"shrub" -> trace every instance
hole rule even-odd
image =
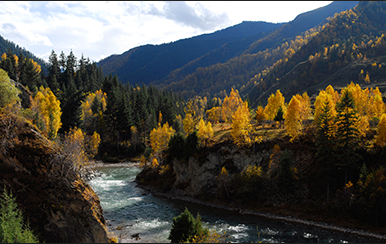
[[[208,229],[203,228],[200,215],[198,213],[196,220],[192,215],[186,207],[184,211],[178,216],[173,218],[172,228],[169,235],[168,239],[173,243],[191,242],[195,237],[199,236],[205,238],[209,233]]]
[[[8,195],[5,189],[3,194],[0,198],[0,243],[37,243],[39,242],[37,237],[35,237],[29,227],[29,224],[23,224],[23,221],[21,211],[17,207],[17,205],[11,193]]]

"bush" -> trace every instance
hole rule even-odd
[[[5,189],[3,194],[0,198],[0,243],[39,243],[38,238],[34,236],[32,232],[29,228],[29,224],[24,225],[21,212],[17,207],[15,200],[10,192],[10,195],[8,195]]]
[[[197,238],[198,236],[203,237],[207,237],[209,233],[208,229],[202,227],[201,219],[199,214],[197,214],[197,218],[195,220],[193,216],[186,207],[184,211],[178,216],[173,218],[172,228],[169,235],[168,239],[173,243],[192,242],[193,238]]]

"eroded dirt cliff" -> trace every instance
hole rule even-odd
[[[0,114],[0,195],[6,189],[11,190],[16,199],[25,219],[27,218],[31,227],[38,236],[40,241],[49,242],[70,242],[74,243],[89,242],[108,242],[103,211],[98,197],[92,189],[60,154],[56,146],[37,131],[36,127],[24,119],[11,115]]]

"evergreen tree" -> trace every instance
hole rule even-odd
[[[348,171],[358,168],[356,164],[361,156],[355,152],[359,145],[359,138],[360,134],[357,126],[358,124],[358,114],[355,108],[354,100],[350,90],[346,88],[342,90],[342,91],[340,100],[337,105],[337,114],[335,122],[337,126],[336,141],[336,153],[339,166],[343,168],[345,172],[345,182],[347,182],[347,175]]]

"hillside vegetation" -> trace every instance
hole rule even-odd
[[[186,116],[183,122],[185,134],[177,133],[166,124],[160,124],[151,132],[150,139],[152,152],[147,158],[141,157],[143,170],[136,179],[138,183],[152,186],[158,190],[173,196],[186,196],[206,201],[234,206],[241,210],[250,209],[302,216],[308,218],[310,214],[319,220],[330,221],[354,228],[367,228],[384,233],[381,228],[385,226],[384,217],[386,213],[383,203],[385,198],[386,178],[384,159],[386,140],[385,132],[386,120],[386,106],[382,99],[378,88],[363,89],[357,84],[351,83],[338,92],[331,85],[321,90],[312,105],[307,93],[294,95],[287,104],[283,95],[279,90],[270,96],[265,107],[259,107],[256,111],[248,108],[248,103],[242,101],[236,89],[232,90],[221,106],[212,108],[221,112],[219,117],[208,111],[207,120],[213,121],[213,127],[200,112],[200,100],[189,102],[185,108]]]

